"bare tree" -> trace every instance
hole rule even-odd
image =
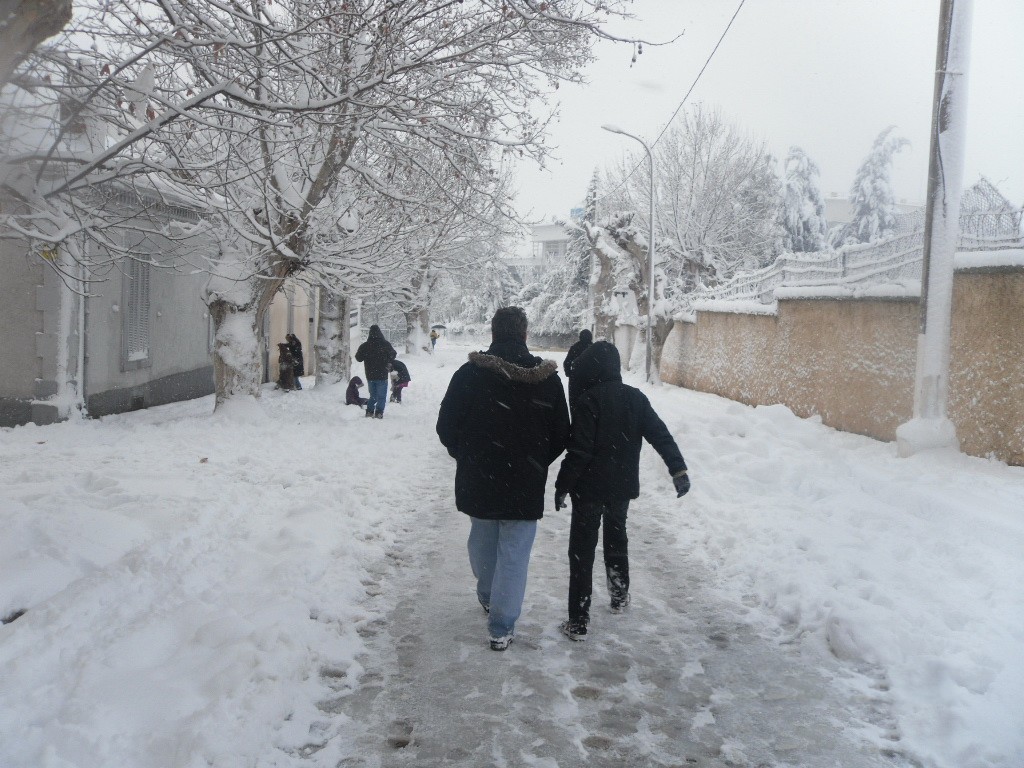
[[[546,120],[536,118],[532,110],[558,80],[577,80],[593,39],[603,35],[600,24],[617,5],[590,0],[544,3],[510,0],[501,4],[444,2],[396,3],[386,0],[280,0],[273,5],[260,2],[212,4],[198,0],[148,0],[138,17],[149,39],[172,40],[176,59],[158,75],[184,92],[228,84],[219,100],[191,114],[194,130],[178,130],[173,155],[182,181],[219,198],[224,245],[211,270],[217,275],[208,297],[218,329],[218,403],[236,393],[258,394],[254,367],[233,346],[243,325],[258,335],[261,316],[284,280],[322,261],[313,245],[329,237],[341,209],[358,206],[361,227],[367,208],[358,196],[389,197],[405,206],[415,203],[383,171],[439,154],[452,171],[473,180],[489,177],[490,145],[542,159],[547,152],[541,141]],[[384,168],[359,162],[385,158]],[[219,330],[230,319],[230,333]]]
[[[780,195],[772,159],[763,145],[746,137],[725,121],[719,113],[697,106],[680,115],[654,148],[655,160],[656,232],[655,299],[652,346],[655,368],[659,364],[661,348],[671,326],[671,315],[686,304],[688,294],[701,282],[717,282],[729,277],[739,268],[756,268],[770,262],[781,249],[782,232],[779,222]],[[630,291],[643,319],[647,314],[647,238],[650,183],[646,163],[635,155],[608,171],[604,208],[616,212],[602,222],[606,247],[597,252],[607,258],[618,251],[620,262],[630,267],[619,267],[616,292]]]
[[[24,202],[23,217],[12,224],[17,234],[47,245],[84,233],[95,236],[97,206],[81,203],[104,184],[145,178],[150,189],[169,190],[203,208],[203,225],[217,244],[216,252],[195,265],[212,275],[206,297],[216,326],[215,374],[218,406],[235,394],[259,394],[258,342],[264,313],[284,281],[301,274],[343,296],[347,286],[393,273],[402,258],[415,258],[415,227],[398,215],[425,203],[423,191],[414,196],[388,177],[416,166],[422,157],[440,157],[468,193],[489,195],[495,163],[491,147],[543,161],[546,118],[534,114],[559,81],[578,81],[594,40],[605,36],[604,21],[623,14],[624,2],[593,0],[475,2],[366,0],[247,0],[223,3],[206,0],[84,0],[82,16],[66,35],[67,51],[82,39],[95,41],[88,49],[48,62],[60,72],[41,75],[39,92],[58,92],[48,105],[51,127],[4,166],[0,184]],[[88,142],[68,152],[63,142],[69,132],[82,133]],[[31,92],[22,106],[40,111]]]

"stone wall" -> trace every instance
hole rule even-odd
[[[956,426],[962,449],[971,455],[992,456],[1012,464],[1024,466],[1024,269],[1005,268],[959,272],[954,283],[954,320],[952,328],[949,414]]]
[[[776,315],[699,312],[695,322],[676,323],[662,355],[661,376],[664,381],[751,404],[784,403],[800,416],[819,415],[824,423],[835,428],[891,441],[898,426],[912,417],[919,313],[917,299],[780,299]],[[964,451],[977,456],[993,456],[1008,463],[1024,464],[1024,269],[1005,268],[957,273],[954,290],[949,410]]]

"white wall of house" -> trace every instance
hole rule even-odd
[[[0,326],[5,330],[0,361],[0,426],[13,426],[31,421],[42,424],[65,418],[83,398],[89,415],[98,416],[201,396],[213,391],[211,334],[208,313],[202,298],[207,277],[189,267],[179,269],[180,255],[169,240],[159,235],[122,235],[138,246],[140,261],[97,252],[107,263],[84,274],[86,282],[80,285],[63,279],[21,240],[0,239]],[[69,260],[63,267],[73,276],[79,269]],[[69,258],[60,248],[52,256],[59,260]],[[192,257],[201,243],[190,244]]]
[[[299,339],[303,348],[305,375],[315,375],[315,355],[312,348],[316,340],[317,318],[317,303],[315,290],[289,280],[274,298],[270,306],[269,319],[266,326],[264,342],[268,369],[266,378],[270,381],[276,381],[279,374],[278,360],[279,356],[278,344],[285,342],[287,334],[294,333]]]
[[[202,296],[207,279],[203,274],[190,274],[177,268],[173,244],[160,236],[150,235],[143,241],[137,237],[138,248],[152,259],[152,264],[128,263],[129,259],[121,259],[92,285],[86,307],[86,403],[92,415],[150,406],[192,396],[204,389],[212,390],[212,355],[210,321]],[[202,386],[208,368],[211,388]]]
[[[36,305],[38,286],[42,286],[44,264],[38,258],[31,255],[23,242],[0,238],[0,268],[2,275],[0,282],[0,326],[3,330],[0,352],[0,398],[32,398],[35,379],[40,375],[36,349],[36,336],[41,330],[42,316]]]

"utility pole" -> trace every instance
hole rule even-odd
[[[931,132],[928,189],[926,208],[920,306],[920,329],[918,337],[913,419],[897,428],[898,454],[903,457],[932,448],[948,447],[959,448],[955,427],[947,415],[949,384],[950,334],[955,254],[959,238],[959,213],[962,190],[967,104],[967,80],[973,0],[941,0]]]
[[[646,340],[646,382],[655,383],[652,374],[652,351],[654,323],[655,286],[654,279],[655,251],[655,200],[654,167],[653,154],[649,145],[644,140],[613,125],[601,125],[602,129],[629,137],[635,140],[643,146],[649,162],[650,180],[649,242],[648,247],[648,300]]]

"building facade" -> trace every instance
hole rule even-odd
[[[195,210],[167,203],[166,199],[118,192],[109,198],[107,210],[119,212],[122,223],[104,232],[109,242],[118,244],[117,252],[105,252],[94,243],[70,243],[39,254],[26,240],[10,237],[0,238],[0,321],[6,340],[0,374],[0,426],[54,423],[78,411],[96,417],[202,396],[213,392],[212,325],[203,297],[206,276],[181,262],[182,244],[173,241],[174,226],[195,223],[200,218]],[[192,241],[187,246],[194,257],[203,244]],[[71,254],[76,246],[90,251]]]

